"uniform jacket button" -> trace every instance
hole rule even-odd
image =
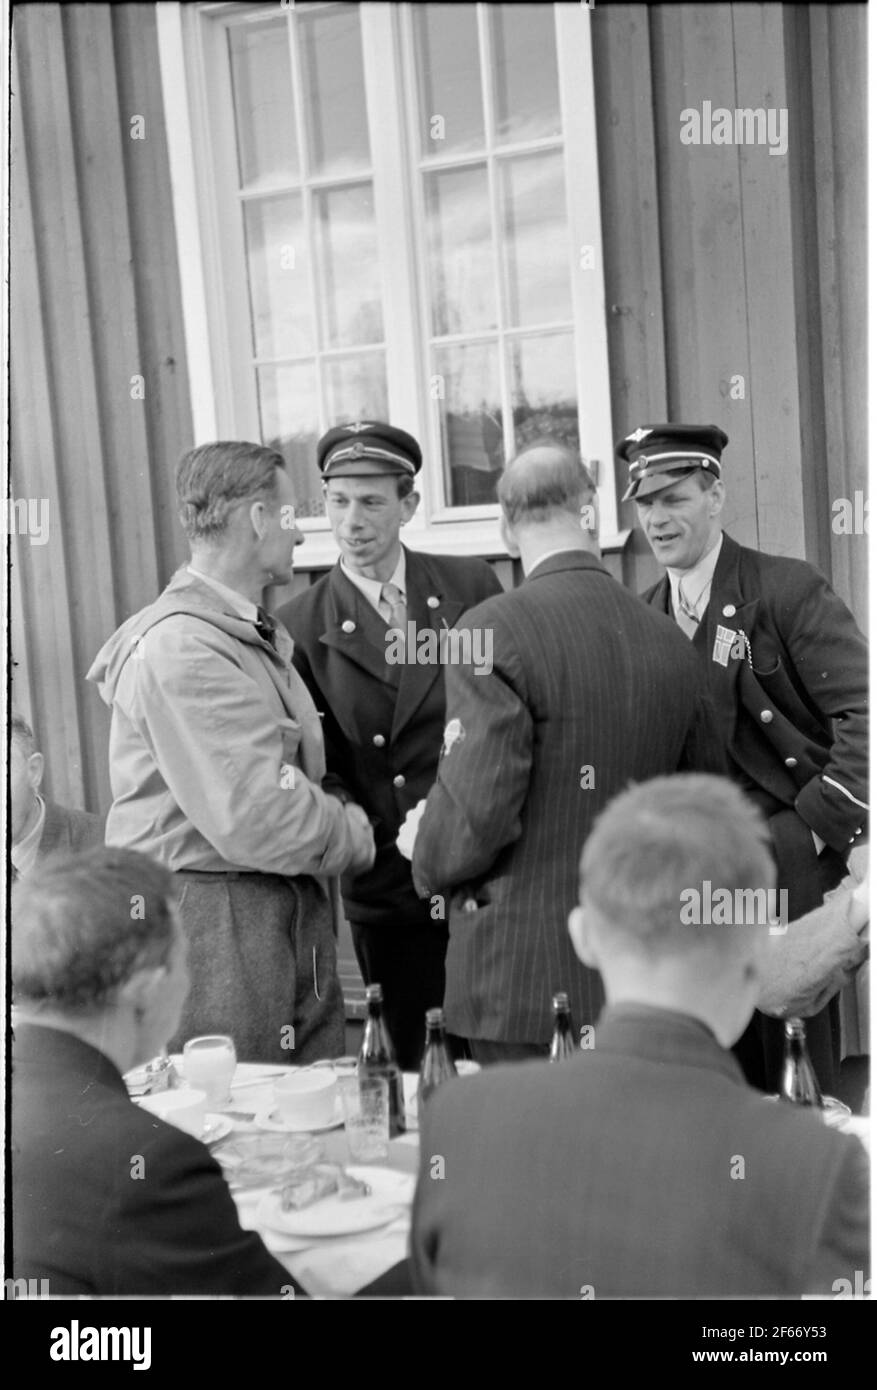
[[[797,766],[798,762],[797,758],[793,757],[789,757],[784,760],[787,767],[792,768]]]
[[[386,740],[384,736],[380,734],[373,735],[373,745],[378,748],[382,748],[386,745]]]
[[[350,634],[354,632],[356,626],[354,622],[348,619],[342,623],[342,631],[347,634]]]
[[[476,900],[470,897],[465,900],[462,905],[462,911],[468,913],[474,912],[478,910],[478,905]]]
[[[736,610],[734,606],[730,604],[723,606],[722,613],[724,617],[731,617],[735,615]]]
[[[761,711],[760,716],[761,721],[767,724],[773,721],[774,716],[771,710],[766,709]]]
[[[393,785],[397,788],[401,788],[405,786],[406,782],[406,778],[401,774],[397,774],[393,779]]]

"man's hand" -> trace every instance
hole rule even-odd
[[[820,908],[789,924],[786,933],[770,936],[764,964],[764,977],[757,1007],[764,1013],[782,1017],[810,1017],[819,1012],[840,989],[851,981],[869,951],[864,930],[867,913],[867,891],[864,903],[847,885],[831,893]]]
[[[422,798],[417,804],[407,815],[399,830],[396,843],[400,854],[409,861],[413,858],[414,848],[418,829],[426,804],[426,799]]]
[[[357,875],[368,871],[374,863],[376,851],[372,825],[365,811],[357,803],[347,802],[343,808],[351,831],[354,847],[354,855],[347,870]]]

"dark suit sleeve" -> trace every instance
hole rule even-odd
[[[803,565],[796,569],[796,581],[785,588],[774,615],[797,678],[813,705],[834,724],[834,736],[827,765],[798,794],[794,808],[810,828],[837,852],[845,853],[854,834],[863,825],[868,802],[868,647],[847,607],[818,573]]]
[[[115,1273],[116,1289],[105,1292],[133,1293],[228,1294],[286,1297],[302,1291],[284,1267],[268,1252],[258,1235],[240,1228],[236,1207],[216,1162],[203,1145],[185,1135],[166,1131],[164,1126],[143,1151],[143,1177],[124,1176],[117,1190],[119,1200],[112,1244],[118,1261]]]
[[[500,851],[516,841],[522,832],[521,812],[530,782],[533,742],[533,720],[522,692],[524,676],[512,646],[497,622],[478,615],[482,628],[493,633],[493,669],[480,671],[473,663],[446,666],[446,721],[458,720],[463,734],[439,761],[437,780],[429,794],[416,839],[411,875],[418,893],[425,898],[435,889],[446,889],[487,874]]]
[[[678,768],[680,772],[698,772],[729,776],[729,767],[725,745],[715,708],[699,661],[695,658],[691,673],[691,682],[695,690],[695,707]]]
[[[863,1292],[863,1281],[870,1275],[869,1224],[869,1167],[867,1157],[859,1140],[849,1137],[846,1154],[824,1213],[819,1242],[810,1277],[807,1282],[807,1292],[839,1296]]]

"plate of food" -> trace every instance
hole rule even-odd
[[[292,1178],[263,1197],[256,1214],[256,1225],[285,1234],[315,1237],[345,1235],[376,1229],[388,1224],[408,1208],[413,1198],[415,1182],[414,1175],[384,1168],[317,1164]]]

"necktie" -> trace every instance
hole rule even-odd
[[[400,629],[404,637],[406,632],[407,616],[407,610],[403,594],[397,586],[391,583],[384,583],[381,590],[381,612],[390,627],[396,629]]]
[[[254,625],[260,637],[276,650],[276,622],[270,614],[261,606],[257,606],[257,619]]]
[[[693,639],[699,625],[699,621],[696,611],[696,604],[690,604],[684,592],[681,579],[678,588],[678,604],[675,616],[678,624],[689,640]]]

